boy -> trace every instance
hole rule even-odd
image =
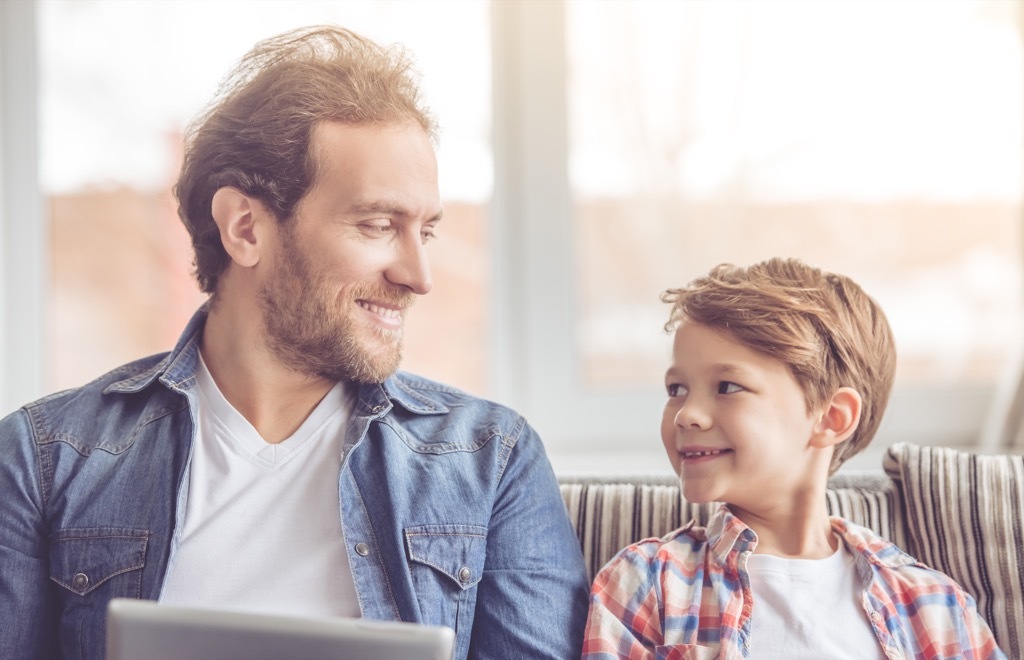
[[[829,475],[869,443],[882,417],[895,374],[895,351],[891,330],[879,305],[848,278],[818,270],[795,260],[772,259],[747,268],[720,265],[682,289],[666,291],[662,300],[673,305],[666,331],[675,330],[672,363],[666,374],[667,400],[661,424],[662,440],[688,502],[723,502],[705,529],[689,524],[663,538],[643,540],[621,551],[594,579],[583,658],[857,658],[1004,658],[972,598],[948,577],[925,566],[866,529],[827,514],[825,492]]]

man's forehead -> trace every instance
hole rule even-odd
[[[306,199],[312,194],[334,198],[336,207],[342,205],[350,212],[378,212],[396,215],[411,213],[438,221],[441,214],[441,202],[438,188],[436,155],[426,130],[413,120],[379,123],[320,122],[314,129],[310,142],[312,177]]]

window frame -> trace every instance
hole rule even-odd
[[[36,6],[32,0],[12,0],[0,3],[0,363],[3,375],[0,379],[0,399],[5,413],[43,395],[46,360],[44,346],[47,329],[47,306],[49,287],[49,234],[38,182],[38,71]]]

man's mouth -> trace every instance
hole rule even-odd
[[[356,304],[365,309],[384,318],[394,320],[401,320],[402,309],[398,308],[382,306],[365,300],[357,300]]]

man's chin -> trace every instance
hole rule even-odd
[[[364,347],[362,358],[355,363],[347,365],[350,369],[351,375],[350,379],[360,384],[380,384],[397,372],[401,361],[401,348],[399,343],[393,343],[389,346],[380,346]]]

